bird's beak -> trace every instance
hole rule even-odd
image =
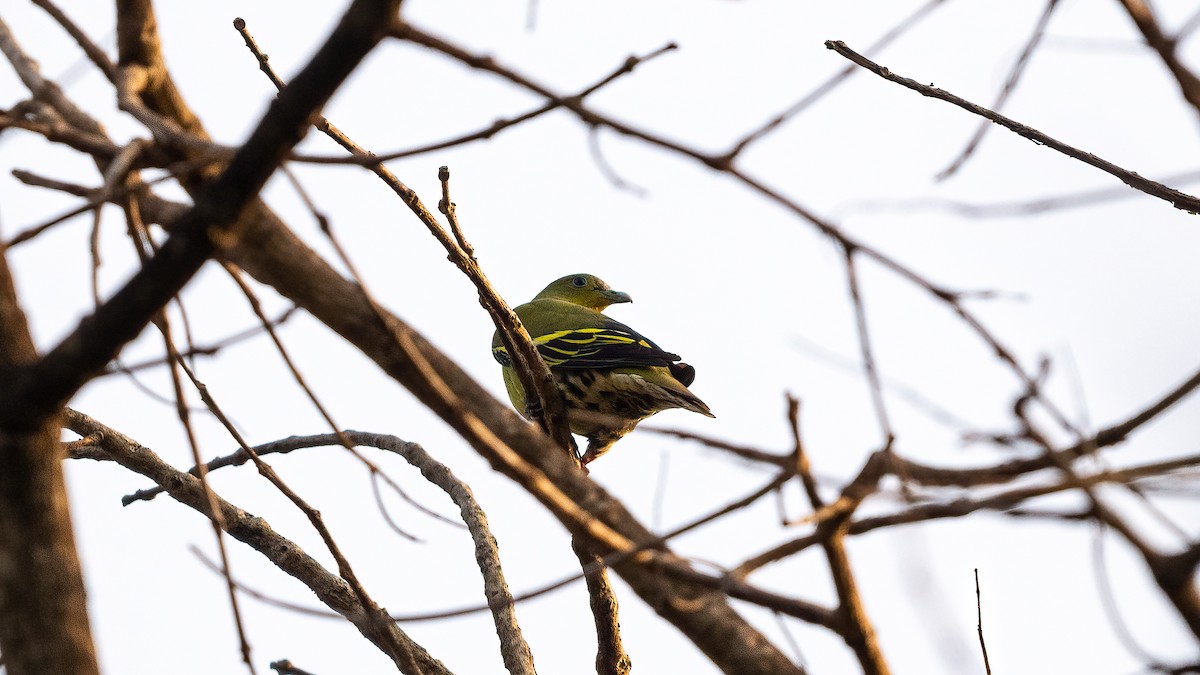
[[[615,290],[608,289],[601,292],[612,304],[625,303],[631,303],[632,299],[628,294]]]

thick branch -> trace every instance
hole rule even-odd
[[[445,376],[453,390],[463,394],[459,401],[480,412],[463,420],[427,384],[423,386],[418,366],[396,348],[394,331],[385,330],[359,287],[341,277],[279,221],[274,214],[256,202],[255,219],[240,239],[240,245],[223,254],[257,279],[305,302],[297,303],[356,345],[401,383],[415,380],[423,400],[432,396],[434,412],[456,418],[456,427],[467,428],[471,442],[489,449],[482,454],[540,498],[544,498],[533,483],[554,485],[567,480],[566,495],[580,495],[591,512],[617,519],[617,529],[641,536],[646,543],[657,540],[602,489],[580,476],[572,461],[565,465],[546,459],[546,452],[566,460],[547,438],[494,398],[415,332],[408,335],[424,365]],[[730,608],[720,595],[724,593],[829,628],[837,623],[828,610],[806,602],[785,597],[729,579],[697,572],[669,553],[644,569],[629,562],[619,571],[637,592],[713,657],[715,662],[732,673],[793,672],[796,667]],[[139,197],[147,221],[168,225],[186,210],[185,206],[147,194]],[[521,474],[505,463],[478,433],[490,428],[494,439],[507,441],[517,448],[499,446],[507,453],[526,458],[549,471]],[[663,603],[662,598],[703,598],[705,612]],[[567,513],[551,508],[567,526],[575,523]],[[398,330],[410,330],[390,314],[386,320]],[[73,193],[85,189],[63,184],[57,187]]]
[[[454,205],[449,198],[449,168],[441,167],[439,174],[444,196],[439,205],[454,230],[453,238],[424,205],[417,194],[381,163],[375,162],[366,166],[396,193],[446,250],[451,261],[462,270],[476,287],[480,303],[489,313],[505,346],[514,361],[514,366],[529,401],[542,415],[539,421],[546,432],[564,448],[572,447],[565,409],[551,373],[532,344],[532,340],[516,315],[491,285],[458,228]],[[346,135],[324,116],[318,116],[312,121],[316,127],[354,156],[369,159],[375,156]],[[258,60],[260,68],[281,92],[288,86],[275,74],[268,61],[246,28],[244,20],[235,19],[234,25]]]
[[[464,436],[496,469],[517,481],[543,502],[569,528],[580,531],[579,513],[567,511],[547,489],[580,508],[626,542],[651,541],[654,536],[630,515],[621,504],[583,474],[571,459],[546,436],[496,399],[430,343],[394,316],[386,315],[387,325],[381,325],[377,313],[358,286],[348,282],[298,239],[270,212],[259,204],[254,218],[236,245],[225,254],[260,282],[270,285],[347,339]],[[641,597],[689,637],[722,669],[731,673],[797,673],[795,665],[731,609],[722,592],[701,586],[698,580],[675,578],[687,576],[685,563],[663,551],[663,568],[632,560],[613,566]],[[774,598],[758,598],[753,589],[744,589],[744,596],[773,603]],[[397,333],[404,336],[412,350],[397,346]]]
[[[38,675],[42,673],[69,673],[87,675],[99,673],[88,619],[82,574],[75,546],[61,464],[62,449],[57,440],[57,429],[49,419],[33,426],[0,423],[0,643],[6,672],[16,675]],[[3,247],[0,247],[0,396],[10,394],[14,384],[10,375],[38,358],[8,268]]]
[[[118,20],[117,26],[118,68],[124,70],[135,68],[154,75],[138,93],[147,107],[167,117],[185,131],[204,140],[208,138],[200,122],[183,99],[171,78],[166,76],[166,66],[163,59],[156,18],[151,0],[117,0],[116,5]],[[395,16],[398,2],[356,2],[348,12],[338,30],[346,25],[346,20],[357,10],[362,18],[370,16]],[[368,24],[360,24],[354,31],[361,31],[362,43],[356,48],[347,43],[341,45],[348,49],[346,57],[350,70],[376,43],[378,39],[372,39]],[[335,87],[346,75],[336,75],[342,68],[334,61],[330,61],[325,75]],[[316,64],[337,34],[337,30],[305,71]]]
[[[172,298],[216,250],[237,241],[239,215],[307,129],[309,116],[321,106],[384,34],[384,29],[397,10],[396,4],[358,0],[307,67],[297,77],[294,85],[277,97],[253,134],[214,183],[200,191],[193,208],[182,217],[159,252],[116,294],[46,356],[17,375],[0,396],[0,424],[26,430],[38,428],[142,330],[151,317]]]

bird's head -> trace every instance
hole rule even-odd
[[[572,274],[552,282],[533,299],[554,299],[568,302],[599,311],[612,304],[633,302],[628,294],[611,289],[605,282],[593,275],[587,274]]]

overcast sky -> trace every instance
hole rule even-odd
[[[850,478],[883,439],[859,365],[858,340],[841,251],[810,224],[696,161],[586,126],[559,111],[485,141],[388,164],[431,208],[438,200],[437,167],[448,164],[460,220],[492,282],[515,306],[564,273],[592,272],[635,299],[608,312],[697,367],[694,390],[718,418],[671,410],[651,422],[775,451],[789,449],[784,392],[802,399],[801,424],[814,469],[832,491]],[[939,285],[997,293],[967,304],[1032,372],[1042,356],[1053,363],[1045,391],[1084,430],[1122,421],[1191,375],[1200,363],[1200,230],[1195,217],[1123,186],[1114,178],[994,126],[958,174],[936,181],[980,123],[966,112],[862,72],[745,152],[738,167]],[[587,99],[598,111],[704,152],[725,150],[848,64],[822,44],[834,38],[861,52],[924,2],[534,2],[409,1],[406,18],[567,95],[588,87],[632,56],[678,45]],[[1196,643],[1126,544],[1090,525],[984,514],[856,537],[848,549],[885,654],[897,673],[982,673],[976,638],[973,569],[979,568],[989,655],[995,673],[1134,673],[1144,661],[1120,644],[1100,602],[1097,575],[1103,567],[1120,613],[1141,648],[1170,663],[1196,658]],[[113,465],[68,464],[73,511],[103,668],[109,673],[238,673],[240,658],[222,582],[190,552],[214,556],[212,530],[200,516],[164,498],[122,509],[119,498],[147,482]],[[1165,177],[1197,169],[1197,116],[1115,1],[1063,0],[1004,114],[1145,176]],[[961,440],[965,431],[1011,432],[1020,382],[948,308],[894,273],[860,260],[862,290],[899,452],[924,463],[961,466],[994,463],[1015,451]],[[340,427],[388,433],[420,443],[472,485],[495,531],[515,594],[570,574],[578,567],[562,528],[401,388],[311,318],[300,314],[282,328],[283,339]],[[503,399],[499,368],[487,351],[493,329],[468,283],[403,204],[369,172],[349,167],[292,165],[377,297]],[[389,496],[392,516],[425,543],[406,542],[382,523],[365,470],[339,450],[325,448],[271,460],[291,485],[322,511],[370,592],[396,614],[471,606],[483,597],[468,537]],[[340,15],[344,3],[236,2],[158,3],[167,63],[187,100],[216,141],[236,146],[254,127],[274,93],[230,23],[240,15],[285,80],[305,63]],[[379,154],[479,129],[539,106],[539,98],[418,47],[390,42],[375,51],[324,112],[352,138]],[[1039,1],[948,0],[876,58],[895,72],[990,106],[1045,6]],[[772,475],[702,448],[640,430],[592,466],[592,475],[654,529],[666,530],[750,492]],[[200,374],[251,443],[328,430],[261,336],[200,362]],[[91,306],[86,216],[9,253],[38,344],[48,347],[72,329]],[[300,616],[246,598],[243,607],[257,662],[285,658],[320,675],[390,672],[391,663],[345,622]],[[12,130],[0,137],[0,234],[6,237],[77,206],[78,200],[23,186],[9,174],[15,167],[94,186],[100,183],[87,159]],[[116,110],[112,90],[40,9],[12,1],[0,13],[27,51],[120,141],[148,134]],[[594,636],[581,582],[518,607],[541,673],[587,672],[594,657]],[[71,405],[149,446],[178,467],[191,463],[174,411],[124,377],[90,384]],[[769,500],[674,542],[681,555],[731,566],[803,531],[779,526],[777,502]],[[638,673],[708,673],[713,666],[618,581],[625,642]],[[457,673],[501,672],[490,617],[479,615],[402,627]],[[305,518],[245,466],[213,475],[216,490],[331,564]],[[197,343],[213,342],[255,324],[245,300],[212,265],[183,293]],[[1108,455],[1114,467],[1192,454],[1198,450],[1200,405],[1190,399]],[[813,674],[854,672],[854,656],[833,634],[739,606],[773,641],[796,644]],[[752,582],[822,604],[836,600],[824,560],[816,549],[751,576]],[[316,607],[312,594],[238,543],[231,546],[234,577],[274,597]],[[1112,189],[1118,197],[1032,214],[969,218],[946,204],[1005,204]],[[118,288],[136,266],[118,211],[104,211],[104,292]],[[277,175],[264,197],[317,251],[330,250],[294,189]],[[72,0],[59,5],[112,54],[112,4]],[[452,517],[455,507],[397,458],[373,455],[416,499]],[[1181,539],[1122,490],[1103,491],[1165,551]],[[1192,496],[1154,497],[1167,516],[1195,537],[1199,519]],[[205,455],[227,454],[235,446],[213,419],[197,415]],[[1192,2],[1158,0],[1163,25],[1177,28],[1196,10]],[[122,355],[127,364],[157,356],[162,345],[148,331]],[[0,68],[0,108],[26,96],[9,68]],[[1083,499],[1066,494],[1031,505],[1059,511],[1083,508]],[[170,381],[162,370],[141,374],[139,384],[168,397]],[[783,504],[789,518],[807,513],[794,485]],[[312,133],[303,150],[332,155],[337,147]],[[1196,36],[1180,44],[1185,62],[1200,63]],[[897,505],[882,498],[864,505],[865,513],[885,512]],[[288,304],[264,289],[271,314]]]

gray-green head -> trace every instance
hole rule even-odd
[[[628,294],[611,289],[604,281],[591,274],[571,274],[556,280],[550,284],[536,296],[533,300],[548,299],[561,300],[592,309],[600,311],[612,304],[631,302],[631,298]]]

